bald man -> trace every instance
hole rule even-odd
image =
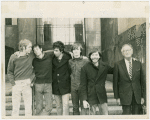
[[[145,80],[143,79],[145,78],[143,73],[142,64],[138,61],[137,61],[132,58],[133,52],[133,48],[130,44],[126,44],[124,45],[123,45],[121,50],[122,54],[124,57],[125,58],[119,61],[120,62],[115,63],[114,70],[113,84],[114,96],[117,102],[117,103],[122,105],[123,113],[121,114],[125,115],[136,114],[140,114],[140,105],[144,103],[143,93],[144,89]]]

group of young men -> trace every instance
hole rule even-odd
[[[116,63],[115,64],[114,68],[102,61],[102,55],[97,49],[93,49],[89,54],[88,58],[82,55],[82,48],[81,44],[77,43],[73,44],[71,48],[71,52],[64,51],[65,45],[60,41],[53,43],[53,50],[43,51],[41,45],[34,45],[32,48],[32,44],[29,40],[25,39],[19,42],[19,51],[12,55],[11,55],[8,66],[8,76],[10,81],[12,85],[12,106],[13,104],[12,116],[19,116],[19,109],[20,107],[21,93],[23,96],[25,108],[25,116],[32,116],[32,86],[35,85],[36,115],[41,115],[43,112],[43,95],[45,100],[45,107],[46,115],[50,115],[53,107],[53,94],[56,103],[57,115],[69,115],[69,97],[71,92],[73,108],[73,115],[87,115],[87,108],[90,108],[90,114],[95,116],[96,112],[96,108],[97,106],[103,115],[108,115],[107,96],[105,87],[105,83],[107,74],[113,74],[113,84],[114,96],[118,104],[122,104],[123,114],[139,114],[140,110],[140,106],[144,103],[145,81],[142,66],[140,62],[135,60],[132,58],[133,50],[132,46],[129,44],[124,44],[121,50],[124,59]],[[79,109],[79,108],[81,108],[81,113]]]

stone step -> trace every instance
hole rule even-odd
[[[121,115],[122,111],[122,107],[120,106],[110,106],[108,107],[109,115]],[[11,116],[12,110],[7,110],[6,112],[6,116]],[[19,113],[20,116],[23,116],[25,114],[25,110],[20,110]],[[52,110],[51,115],[57,115],[56,112],[57,114],[56,108]],[[69,114],[72,115],[73,114],[73,110],[71,107],[69,110]],[[98,109],[97,108],[97,110],[98,110]]]
[[[5,98],[6,104],[8,102],[12,102],[12,96],[5,96]],[[108,100],[109,99],[115,98],[114,97],[114,93],[107,93]],[[23,101],[23,97],[21,97],[21,101]],[[70,101],[71,99],[71,94],[70,96]],[[53,96],[53,98],[54,98],[54,97]]]
[[[114,95],[113,90],[111,89],[106,89],[107,95],[109,97],[113,97]],[[5,91],[5,96],[12,96],[12,89],[8,89],[6,90]]]
[[[117,106],[116,100],[114,99],[108,99],[108,106]],[[8,102],[4,105],[6,106],[6,110],[11,110],[12,108],[12,102]],[[24,108],[24,102],[21,102],[20,105],[20,109],[23,110]],[[72,105],[72,101],[70,99],[69,103],[69,107],[70,107],[74,106]],[[54,99],[53,104],[53,108],[56,108],[56,103]],[[45,102],[43,102],[43,108],[45,106]]]
[[[5,106],[6,106],[6,110],[12,110],[12,103],[10,102],[11,103],[6,103]],[[24,102],[21,102],[20,105],[20,110],[24,110],[25,109]],[[72,108],[73,106],[72,107],[72,103],[73,102],[69,101],[69,107]],[[56,108],[56,104],[54,100],[53,103],[53,108]],[[43,108],[45,108],[45,103],[43,103]]]
[[[108,81],[106,81],[106,88],[108,100],[108,106],[109,114],[112,115],[119,115],[122,113],[122,109],[121,111],[122,107],[121,106],[117,106],[116,101],[114,98],[114,94],[112,88],[112,82]],[[6,101],[6,116],[10,116],[11,115],[12,107],[12,95],[11,97],[12,93],[12,87],[10,83],[6,83],[6,87],[5,91],[6,95],[5,93],[6,97],[5,99]],[[21,98],[20,113],[19,113],[21,116],[24,115],[24,107],[23,98]],[[53,102],[53,109],[51,115],[56,115],[56,108],[55,99]],[[73,110],[72,106],[71,95],[70,96],[69,106],[70,110],[70,115],[72,115],[72,108]],[[42,103],[45,104],[45,102]]]
[[[107,98],[109,99],[110,98],[114,98],[114,93],[112,92],[107,92]]]
[[[7,96],[11,96],[12,94],[12,87],[10,83],[6,83],[5,86],[6,86],[5,91],[5,95]],[[108,94],[111,93],[109,94],[113,94],[112,82],[108,81],[106,81],[106,85],[104,86],[106,86],[106,90]]]
[[[5,115],[7,116],[11,116],[12,110],[7,110]],[[25,110],[20,110],[19,113],[20,116],[24,116],[25,114]],[[57,115],[56,108],[52,110],[51,113],[53,115]],[[69,115],[72,115],[73,114],[72,109],[71,107],[69,110],[69,112],[70,110]]]
[[[116,100],[114,99],[108,99],[108,106],[117,106]],[[11,110],[12,108],[12,103],[10,102],[8,102],[4,105],[6,106],[6,110]],[[24,103],[23,100],[20,104],[20,109],[24,109]],[[54,99],[53,104],[53,108],[56,108],[56,103]],[[72,106],[72,101],[70,100],[69,102],[69,106],[72,107],[73,105]],[[45,106],[45,100],[43,103],[43,106]]]
[[[12,96],[12,89],[5,89],[5,96]]]

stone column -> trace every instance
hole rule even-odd
[[[86,41],[86,55],[88,55],[93,48],[97,48],[101,53],[101,29],[100,18],[86,18],[85,20],[85,24],[84,22],[85,26]]]
[[[33,45],[36,43],[36,18],[18,18],[18,31],[19,41],[23,39],[29,39],[31,41]]]

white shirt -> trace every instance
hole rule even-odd
[[[129,75],[129,61],[125,59],[125,62],[128,73]],[[132,57],[130,61],[131,63],[131,67],[132,65]]]

